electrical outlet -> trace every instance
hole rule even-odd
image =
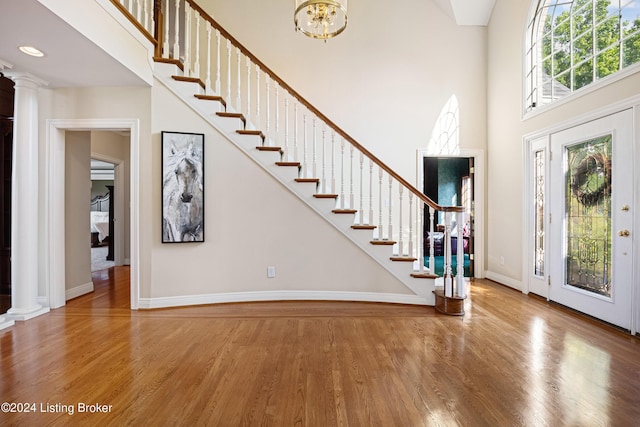
[[[267,267],[267,277],[270,278],[275,278],[276,274],[276,270],[274,266],[271,266]]]
[[[500,259],[500,265],[504,265],[505,263],[505,261],[504,256],[501,256]]]

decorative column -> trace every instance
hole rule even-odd
[[[39,264],[38,249],[38,176],[39,172],[38,155],[38,88],[47,83],[27,73],[7,72],[6,76],[15,82],[14,132],[13,143],[12,204],[12,259],[11,263],[12,275],[12,308],[6,313],[9,319],[23,321],[48,312],[49,308],[38,305],[38,268]]]

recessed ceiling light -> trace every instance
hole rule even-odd
[[[20,46],[19,49],[22,52],[28,55],[36,57],[43,57],[44,53],[38,49],[34,47],[30,46]]]

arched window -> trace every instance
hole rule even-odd
[[[552,102],[629,66],[640,62],[640,0],[534,0],[528,22],[526,40],[525,77],[525,113],[538,107]]]

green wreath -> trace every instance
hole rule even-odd
[[[572,174],[570,187],[573,194],[582,205],[590,207],[596,205],[610,192],[611,186],[611,160],[601,153],[586,156],[578,165]]]

